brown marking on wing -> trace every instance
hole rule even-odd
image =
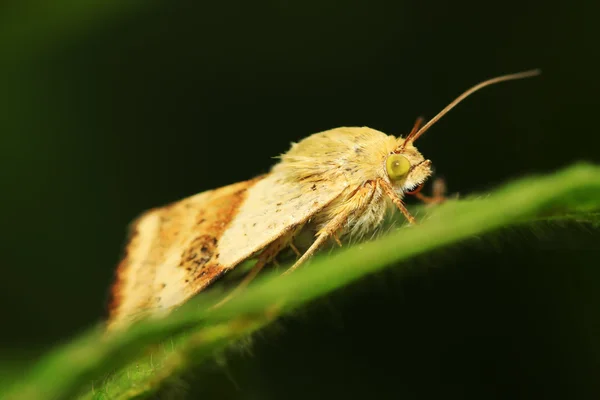
[[[240,207],[247,196],[247,190],[252,186],[248,185],[228,195],[226,199],[220,197],[216,197],[207,204],[206,210],[211,210],[211,214],[203,213],[201,218],[208,234],[203,234],[196,237],[192,242],[188,248],[183,251],[182,260],[180,266],[189,271],[191,275],[188,279],[193,294],[198,293],[209,285],[222,275],[227,270],[233,267],[232,265],[221,265],[218,260],[219,256],[218,249],[218,240],[229,226],[237,214]]]
[[[195,275],[198,269],[205,265],[214,256],[217,240],[215,236],[204,234],[197,237],[191,242],[189,247],[183,251],[179,267],[185,268],[191,274]]]
[[[117,267],[116,277],[109,306],[109,325],[116,325],[138,314],[141,316],[153,310],[167,309],[180,304],[207,286],[232,266],[218,264],[219,252],[218,241],[224,231],[235,217],[250,188],[263,177],[257,178],[199,194],[145,213],[132,224],[132,232],[122,260]]]

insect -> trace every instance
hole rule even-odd
[[[420,118],[406,137],[397,137],[366,127],[342,127],[314,134],[291,146],[269,173],[250,180],[203,192],[163,207],[150,210],[134,221],[124,257],[118,266],[109,309],[108,330],[125,325],[142,316],[162,314],[176,307],[206,288],[217,279],[249,258],[258,258],[256,263],[238,288],[244,286],[283,249],[292,248],[299,258],[287,272],[293,271],[308,259],[329,239],[339,242],[341,235],[359,236],[376,228],[390,209],[397,208],[411,224],[416,222],[402,202],[405,193],[422,185],[431,174],[431,161],[424,158],[414,145],[415,141],[444,115],[469,95],[486,86],[500,82],[539,75],[538,69],[499,77],[482,82],[463,93],[423,126]],[[309,228],[315,239],[304,253],[300,253],[294,244],[294,237]]]

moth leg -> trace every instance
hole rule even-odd
[[[278,253],[289,244],[290,241],[300,228],[296,228],[281,236],[266,247],[260,254],[256,263],[240,283],[224,298],[216,304],[211,307],[211,309],[218,308],[228,301],[249,285],[252,280],[256,277],[266,264],[272,261],[276,262],[275,258]]]
[[[339,247],[343,247],[338,235],[337,232],[335,232],[332,234],[333,238],[338,245]]]
[[[413,225],[417,223],[415,219],[404,205],[399,197],[391,186],[384,180],[380,179],[378,183],[382,188],[386,194],[392,201],[396,206],[402,213],[409,223]]]
[[[431,197],[420,193],[422,186],[421,184],[416,190],[406,193],[414,196],[421,201],[427,204],[438,204],[443,202],[447,199],[446,192],[446,185],[445,181],[441,178],[436,178],[433,183],[432,193]]]
[[[338,231],[343,225],[346,221],[350,213],[344,214],[339,214],[324,227],[320,230],[318,234],[316,239],[309,248],[294,264],[294,265],[284,272],[284,274],[288,274],[297,268],[312,256],[321,246],[328,239],[332,236],[334,232]]]
[[[301,257],[301,253],[300,252],[297,248],[292,241],[290,241],[289,245],[298,258]]]
[[[325,226],[320,229],[315,240],[308,249],[284,274],[288,274],[296,269],[313,255],[328,239],[332,237],[340,244],[337,234],[341,229],[351,214],[361,212],[371,201],[374,189],[370,183],[357,191],[349,201],[351,203],[338,212],[335,217],[328,222]]]

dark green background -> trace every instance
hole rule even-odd
[[[549,172],[578,160],[600,162],[600,139],[597,128],[599,7],[596,2],[354,1],[169,1],[142,3],[14,0],[0,9],[0,147],[1,205],[0,354],[17,363],[85,329],[102,318],[107,291],[124,242],[126,225],[145,209],[266,172],[290,143],[318,131],[341,126],[368,126],[393,134],[405,134],[419,115],[431,117],[464,89],[491,76],[541,67],[543,76],[486,89],[462,104],[419,141],[419,149],[434,162],[437,174],[446,178],[451,192],[483,191],[525,174]],[[419,398],[446,396],[497,398],[531,397],[593,398],[600,394],[600,341],[598,247],[600,235],[584,226],[545,226],[509,231],[416,260],[408,277],[390,271],[324,300],[257,337],[251,355],[235,353],[228,358],[229,367],[195,371],[180,390],[217,398],[289,398],[378,395],[382,397]]]

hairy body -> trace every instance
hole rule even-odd
[[[312,255],[325,240],[333,235],[361,235],[378,227],[392,203],[384,187],[391,187],[399,200],[404,192],[422,183],[430,174],[430,163],[411,145],[404,147],[402,154],[413,166],[403,179],[393,181],[387,176],[385,160],[405,142],[376,130],[362,128],[337,128],[312,135],[291,147],[269,174],[247,181],[204,192],[164,207],[151,210],[134,222],[125,257],[118,267],[111,308],[111,325],[118,325],[151,312],[156,313],[173,308],[205,288],[222,275],[250,257],[258,255],[263,265],[289,246],[308,222],[317,227],[317,240],[300,259],[296,266]]]

